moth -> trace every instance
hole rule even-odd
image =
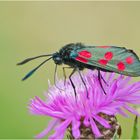
[[[28,78],[38,69],[45,63],[51,59],[53,59],[53,60],[56,65],[55,70],[55,74],[57,69],[57,65],[65,64],[69,66],[69,68],[73,68],[72,72],[69,76],[70,81],[73,87],[75,93],[76,95],[76,91],[75,86],[72,80],[72,75],[77,71],[78,71],[83,82],[87,90],[87,88],[85,82],[81,75],[80,71],[86,68],[92,70],[96,69],[98,72],[98,78],[101,86],[105,94],[106,94],[101,81],[102,80],[105,82],[101,74],[101,71],[108,72],[113,72],[118,73],[122,75],[125,75],[135,77],[140,76],[140,62],[139,58],[133,50],[129,50],[123,47],[111,46],[91,46],[85,45],[81,43],[72,43],[66,45],[59,50],[59,51],[52,54],[42,55],[30,58],[28,58],[18,64],[18,65],[22,65],[32,60],[42,57],[50,57],[44,61],[39,65],[29,72],[22,80],[26,80]],[[65,67],[63,68],[64,74],[65,78],[66,77],[65,72]]]

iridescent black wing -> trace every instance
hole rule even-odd
[[[82,47],[75,50],[75,53],[76,55],[71,56],[73,59],[79,62],[93,66],[97,67],[99,69],[104,69],[106,70],[115,72],[123,75],[132,76],[140,76],[140,62],[138,56],[131,50],[127,50],[127,49],[123,47],[109,46],[89,46],[85,47]]]

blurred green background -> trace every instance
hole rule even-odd
[[[140,57],[140,2],[0,2],[0,138],[33,138],[35,134],[37,134],[43,130],[47,125],[49,118],[45,117],[30,115],[27,108],[30,99],[37,95],[43,98],[43,92],[47,90],[48,86],[47,81],[49,79],[53,80],[54,68],[54,63],[50,61],[29,79],[25,82],[21,82],[21,78],[31,69],[40,63],[42,59],[34,61],[21,67],[17,67],[16,63],[28,57],[55,52],[55,51],[60,49],[64,45],[73,42],[82,42],[86,44],[101,45],[111,45],[124,46],[133,49]],[[130,138],[132,133],[132,125],[134,116],[130,114],[131,118],[125,118],[118,116],[119,120],[122,125],[122,138]],[[133,80],[140,80],[140,78],[136,78]],[[61,66],[58,71],[61,72]],[[139,131],[140,129],[140,123],[139,125]]]

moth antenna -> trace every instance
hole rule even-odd
[[[30,61],[38,58],[43,57],[52,56],[54,54],[48,54],[46,55],[42,55],[30,58],[28,58],[18,63],[17,65],[21,65],[25,64]]]
[[[40,68],[43,64],[53,58],[51,57],[49,58],[48,59],[44,61],[32,70],[28,73],[27,72],[27,76],[26,74],[25,77],[21,80],[23,81],[30,77],[36,70]]]

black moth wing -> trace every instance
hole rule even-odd
[[[93,66],[97,68],[106,70],[118,73],[124,75],[135,77],[136,76],[140,76],[140,62],[138,56],[131,50],[129,50],[123,47],[109,46],[86,46],[88,47],[84,47],[78,48],[75,52],[77,56],[73,56],[72,58],[76,61]]]

